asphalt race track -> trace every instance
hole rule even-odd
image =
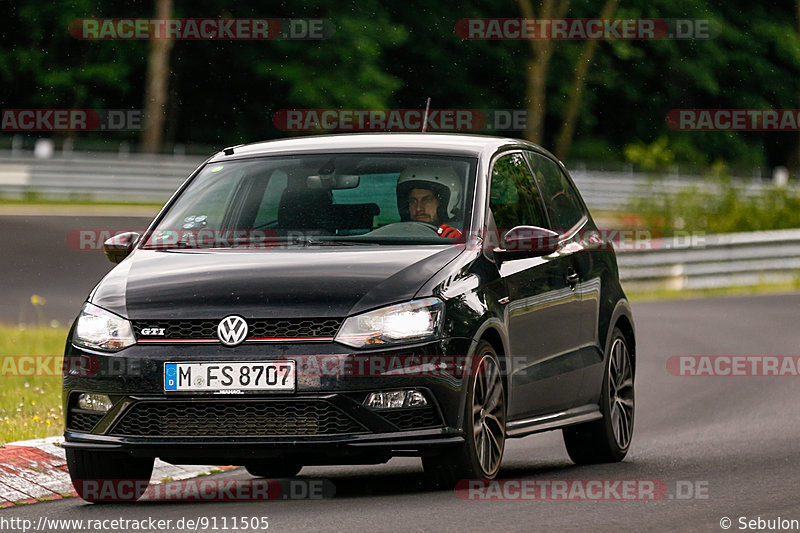
[[[800,438],[798,377],[678,377],[667,372],[667,358],[676,355],[796,355],[800,353],[800,294],[644,303],[633,306],[638,338],[637,403],[633,449],[622,464],[576,467],[569,460],[557,431],[508,442],[500,478],[507,480],[652,480],[669,489],[662,499],[619,501],[464,501],[453,491],[426,488],[419,459],[401,457],[381,466],[311,467],[302,470],[299,480],[328,479],[336,488],[333,498],[295,500],[179,503],[169,501],[132,504],[91,505],[74,498],[0,510],[0,519],[25,518],[36,522],[41,515],[50,519],[173,519],[268,517],[269,531],[500,531],[724,531],[719,522],[726,517],[732,520],[731,530],[743,530],[740,518],[770,520],[778,518],[800,520]],[[62,236],[47,245],[36,236],[64,234],[67,225],[103,222],[44,218],[29,223],[2,216],[5,252],[0,273],[4,276],[3,321],[15,321],[12,299],[34,292],[54,302],[47,311],[54,319],[65,320],[73,315],[86,293],[109,266],[99,252],[69,251]],[[204,479],[251,480],[244,470],[233,470]],[[173,526],[162,530],[167,533],[180,530]]]
[[[114,265],[108,261],[100,248],[92,249],[92,244],[103,238],[103,231],[145,229],[152,218],[72,215],[54,216],[20,215],[0,215],[0,227],[2,231],[0,239],[0,277],[3,296],[0,300],[0,323],[49,324],[53,319],[63,325],[71,322],[77,314],[83,301],[94,286]],[[45,304],[36,308],[30,303],[33,294],[44,298]],[[80,232],[84,232],[83,249],[81,247]]]

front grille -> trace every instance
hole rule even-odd
[[[73,410],[70,413],[69,420],[67,424],[67,429],[87,433],[91,432],[104,415],[101,413],[90,413]]]
[[[142,402],[134,405],[113,428],[110,434],[115,436],[182,437],[223,437],[228,436],[251,437],[333,435],[367,433],[366,428],[329,402],[322,400],[268,400],[246,401],[205,401],[164,401]]]
[[[247,320],[249,330],[247,339],[284,339],[334,337],[342,323],[342,319],[336,318],[310,318],[306,319],[257,319]],[[158,321],[136,320],[131,322],[137,339],[144,339],[154,341],[165,340],[216,340],[219,320],[162,320]],[[142,330],[146,328],[164,329],[163,335],[143,335]]]
[[[431,406],[427,407],[379,410],[377,413],[402,430],[407,430],[437,427],[442,425],[441,420],[435,408]]]

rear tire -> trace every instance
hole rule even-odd
[[[256,477],[269,478],[288,478],[296,476],[304,466],[300,464],[292,461],[273,459],[271,460],[265,460],[245,465],[246,470],[252,475]]]
[[[632,363],[626,340],[620,329],[615,327],[606,362],[600,404],[602,419],[565,428],[562,431],[567,451],[571,459],[577,464],[591,464],[617,462],[622,461],[627,453],[632,439],[634,415],[634,379]]]
[[[460,479],[476,479],[487,480],[492,479],[498,474],[504,450],[506,406],[503,378],[498,358],[491,344],[482,340],[476,349],[475,366],[468,379],[464,416],[465,442],[457,447],[450,448],[436,455],[423,456],[422,461],[425,472],[437,488],[452,488]]]
[[[131,502],[138,500],[145,492],[153,470],[154,458],[139,458],[118,452],[98,452],[82,450],[66,449],[66,456],[69,473],[79,497],[92,503]]]

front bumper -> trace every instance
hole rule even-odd
[[[168,462],[179,464],[245,464],[250,460],[293,456],[306,465],[346,464],[356,462],[383,462],[392,456],[403,455],[423,455],[428,452],[433,453],[439,448],[464,442],[463,433],[452,428],[431,428],[433,429],[376,434],[284,439],[265,438],[209,439],[196,440],[151,438],[147,439],[135,439],[86,434],[66,431],[64,447],[69,449],[125,452],[136,457],[159,457]]]
[[[67,421],[65,448],[102,451],[123,451],[133,455],[159,457],[178,462],[241,462],[251,458],[302,455],[306,464],[330,464],[363,458],[385,461],[385,456],[419,454],[438,447],[463,442],[464,362],[467,354],[470,344],[468,339],[447,339],[432,343],[361,353],[333,343],[241,346],[234,349],[211,345],[133,346],[113,355],[67,346],[64,381],[64,404]],[[164,392],[164,362],[267,361],[278,359],[298,361],[298,368],[313,369],[304,373],[298,370],[296,392],[244,392],[237,395],[204,393]],[[429,407],[394,410],[376,410],[362,405],[370,391],[410,388],[422,391],[429,400]],[[115,404],[107,414],[94,416],[76,407],[76,396],[83,391],[108,394]],[[237,429],[229,434],[215,426],[211,414],[229,422],[234,415],[254,417],[265,428],[259,431]],[[303,425],[294,432],[286,429],[288,413],[299,408]],[[150,425],[138,432],[125,418],[133,414]],[[363,364],[371,359],[385,361],[378,365]],[[275,431],[269,429],[272,419],[281,426]],[[333,415],[342,423],[330,428]]]

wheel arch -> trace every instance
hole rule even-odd
[[[475,355],[475,351],[481,340],[485,341],[492,345],[496,352],[501,366],[501,371],[506,399],[508,399],[510,390],[509,377],[509,369],[510,367],[508,351],[508,336],[504,324],[498,319],[494,318],[485,321],[475,334],[473,338],[470,350],[470,359]]]
[[[613,334],[614,328],[619,328],[625,338],[631,358],[634,373],[636,369],[637,359],[635,329],[632,314],[629,302],[622,298],[617,304],[612,314],[612,318],[610,322],[611,326],[609,329],[606,342],[606,347],[605,354],[610,350],[610,344],[613,340]]]

